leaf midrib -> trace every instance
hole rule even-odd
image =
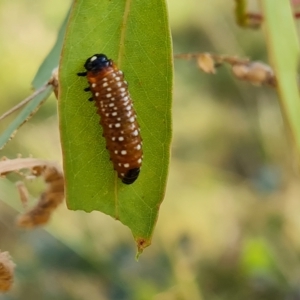
[[[124,57],[125,41],[126,30],[126,26],[130,11],[131,4],[131,0],[126,0],[124,12],[123,17],[121,24],[121,32],[119,45],[119,49],[117,62],[118,66],[121,66],[122,62],[122,57]],[[114,187],[115,209],[115,218],[119,220],[119,207],[118,188],[118,177],[115,171],[114,183]]]

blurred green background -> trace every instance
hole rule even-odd
[[[285,130],[275,90],[264,87],[257,87],[235,80],[226,66],[219,69],[217,75],[207,75],[200,71],[194,62],[176,60],[175,65],[173,120],[174,127],[171,165],[168,186],[151,246],[145,250],[137,263],[135,259],[136,247],[129,230],[111,218],[98,212],[90,213],[68,211],[64,204],[59,208],[46,228],[29,231],[20,230],[13,225],[20,206],[14,182],[19,179],[15,174],[0,180],[0,247],[2,251],[9,251],[17,265],[14,285],[10,292],[0,296],[0,300],[39,299],[91,299],[133,300],[238,299],[300,299],[300,190],[298,173],[292,149]],[[0,112],[2,113],[29,95],[31,81],[41,63],[55,42],[57,31],[70,5],[70,1],[0,0],[0,96]],[[263,32],[237,28],[233,16],[234,1],[215,0],[209,1],[183,0],[169,0],[169,10],[175,53],[190,52],[209,52],[239,56],[268,62]],[[52,96],[29,122],[19,130],[16,136],[0,153],[12,159],[19,153],[45,159],[61,161],[56,99]],[[26,183],[32,195],[38,195],[43,186],[41,180]],[[0,122],[1,133],[14,116]]]

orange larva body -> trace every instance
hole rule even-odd
[[[97,112],[100,116],[100,123],[103,129],[103,135],[106,140],[106,146],[110,154],[110,158],[117,173],[119,178],[121,178],[123,183],[130,184],[134,182],[138,177],[142,161],[143,154],[142,149],[142,141],[139,126],[136,119],[136,115],[130,95],[128,91],[127,83],[124,79],[122,71],[118,70],[117,66],[103,54],[96,54],[89,58],[84,65],[88,72],[78,73],[79,76],[86,76],[88,80],[90,87],[84,90],[92,92],[93,96],[90,100],[94,100],[97,108]]]

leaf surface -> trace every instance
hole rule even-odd
[[[60,71],[61,92],[59,104],[59,113],[65,175],[67,204],[70,209],[89,211],[98,210],[117,219],[130,228],[137,243],[139,252],[149,245],[165,190],[168,170],[171,135],[171,118],[172,56],[171,41],[165,1],[161,0],[142,1],[138,0],[109,1],[77,0],[74,4],[63,50]],[[83,65],[86,59],[97,53],[103,53],[113,60],[124,73],[137,114],[143,140],[144,159],[139,178],[131,185],[125,185],[118,178],[109,159],[109,154],[105,147],[105,141],[94,104],[87,100],[91,95],[82,90],[88,86],[86,78],[76,76],[78,72],[85,71]]]
[[[289,0],[274,1],[272,0],[261,0],[261,4],[264,16],[265,24],[264,23],[268,49],[272,65],[274,69],[278,83],[278,91],[281,102],[281,106],[284,118],[290,131],[299,155],[300,153],[300,107],[299,88],[298,73],[300,48],[293,14]]]
[[[14,135],[17,132],[18,128],[28,121],[32,115],[36,112],[43,103],[51,94],[53,90],[53,86],[48,86],[44,91],[38,94],[24,107],[22,109],[15,119],[14,119],[0,136],[0,149],[2,149],[6,144]],[[44,86],[49,80],[51,78],[53,70],[58,67],[62,45],[66,28],[68,17],[67,15],[59,31],[56,42],[52,49],[47,56],[39,68],[32,83],[34,90],[37,90]]]

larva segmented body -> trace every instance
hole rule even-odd
[[[112,60],[108,59],[104,54],[96,54],[86,60],[84,66],[87,72],[78,73],[79,76],[86,76],[90,86],[84,91],[91,91],[94,96],[88,100],[94,100],[97,108],[97,112],[100,116],[100,123],[103,129],[103,135],[106,140],[106,147],[110,154],[110,158],[114,167],[123,183],[128,184],[132,184],[138,177],[140,170],[143,156],[142,147],[142,140],[140,134],[140,129],[136,119],[136,115],[128,89],[127,83],[124,79],[123,72],[119,70]]]

